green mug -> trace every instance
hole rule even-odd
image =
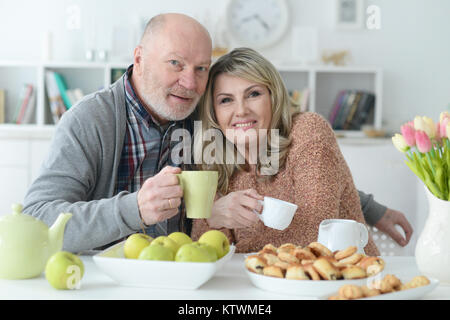
[[[180,174],[177,174],[183,191],[183,196],[186,208],[187,218],[198,219],[210,218],[217,189],[218,179],[218,171],[184,171]]]

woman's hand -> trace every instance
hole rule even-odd
[[[252,189],[248,189],[230,193],[216,200],[213,206],[211,218],[207,219],[209,226],[216,229],[221,228],[226,228],[230,229],[239,228],[245,228],[253,226],[259,219],[256,212],[261,213],[263,205],[259,201],[265,198]]]
[[[388,208],[383,216],[375,225],[377,229],[385,233],[389,236],[401,246],[403,247],[407,245],[409,242],[413,232],[413,228],[412,227],[406,218],[404,214],[398,211]],[[405,234],[405,238],[395,227],[398,224],[403,230]]]

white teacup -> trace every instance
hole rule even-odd
[[[356,246],[359,253],[364,253],[364,248],[368,242],[368,231],[365,225],[354,220],[338,219],[328,219],[322,221],[319,226],[318,242],[324,245],[332,251],[347,249],[350,246]]]
[[[283,230],[287,228],[290,224],[297,209],[297,205],[284,201],[274,198],[268,197],[264,197],[264,201],[259,201],[263,206],[263,210],[261,214],[258,214],[258,216],[265,226],[279,230]]]

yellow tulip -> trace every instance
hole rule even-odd
[[[424,116],[425,117],[416,116],[414,120],[414,129],[423,131],[427,134],[430,139],[434,138],[436,134],[436,127],[432,119],[428,117]]]
[[[450,118],[450,113],[446,111],[442,112],[441,111],[440,117],[440,121],[438,122],[442,123],[443,119],[446,118]]]
[[[450,122],[448,122],[446,126],[446,131],[447,137],[450,137],[449,135],[450,133]]]
[[[392,138],[392,141],[394,145],[399,151],[403,153],[409,150],[409,147],[406,142],[404,138],[401,134],[396,133]]]

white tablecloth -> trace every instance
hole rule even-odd
[[[216,275],[197,290],[175,290],[129,287],[120,286],[97,268],[91,256],[81,256],[85,266],[85,275],[82,280],[80,289],[74,290],[54,290],[45,279],[44,274],[37,278],[24,280],[0,280],[0,299],[69,299],[73,300],[80,299],[125,299],[192,300],[276,300],[307,299],[307,297],[279,294],[261,290],[253,286],[245,272],[243,254],[235,254],[232,258]],[[414,257],[384,257],[389,272],[407,279],[419,274]],[[450,299],[450,286],[439,285],[435,290],[426,295],[423,299]]]

